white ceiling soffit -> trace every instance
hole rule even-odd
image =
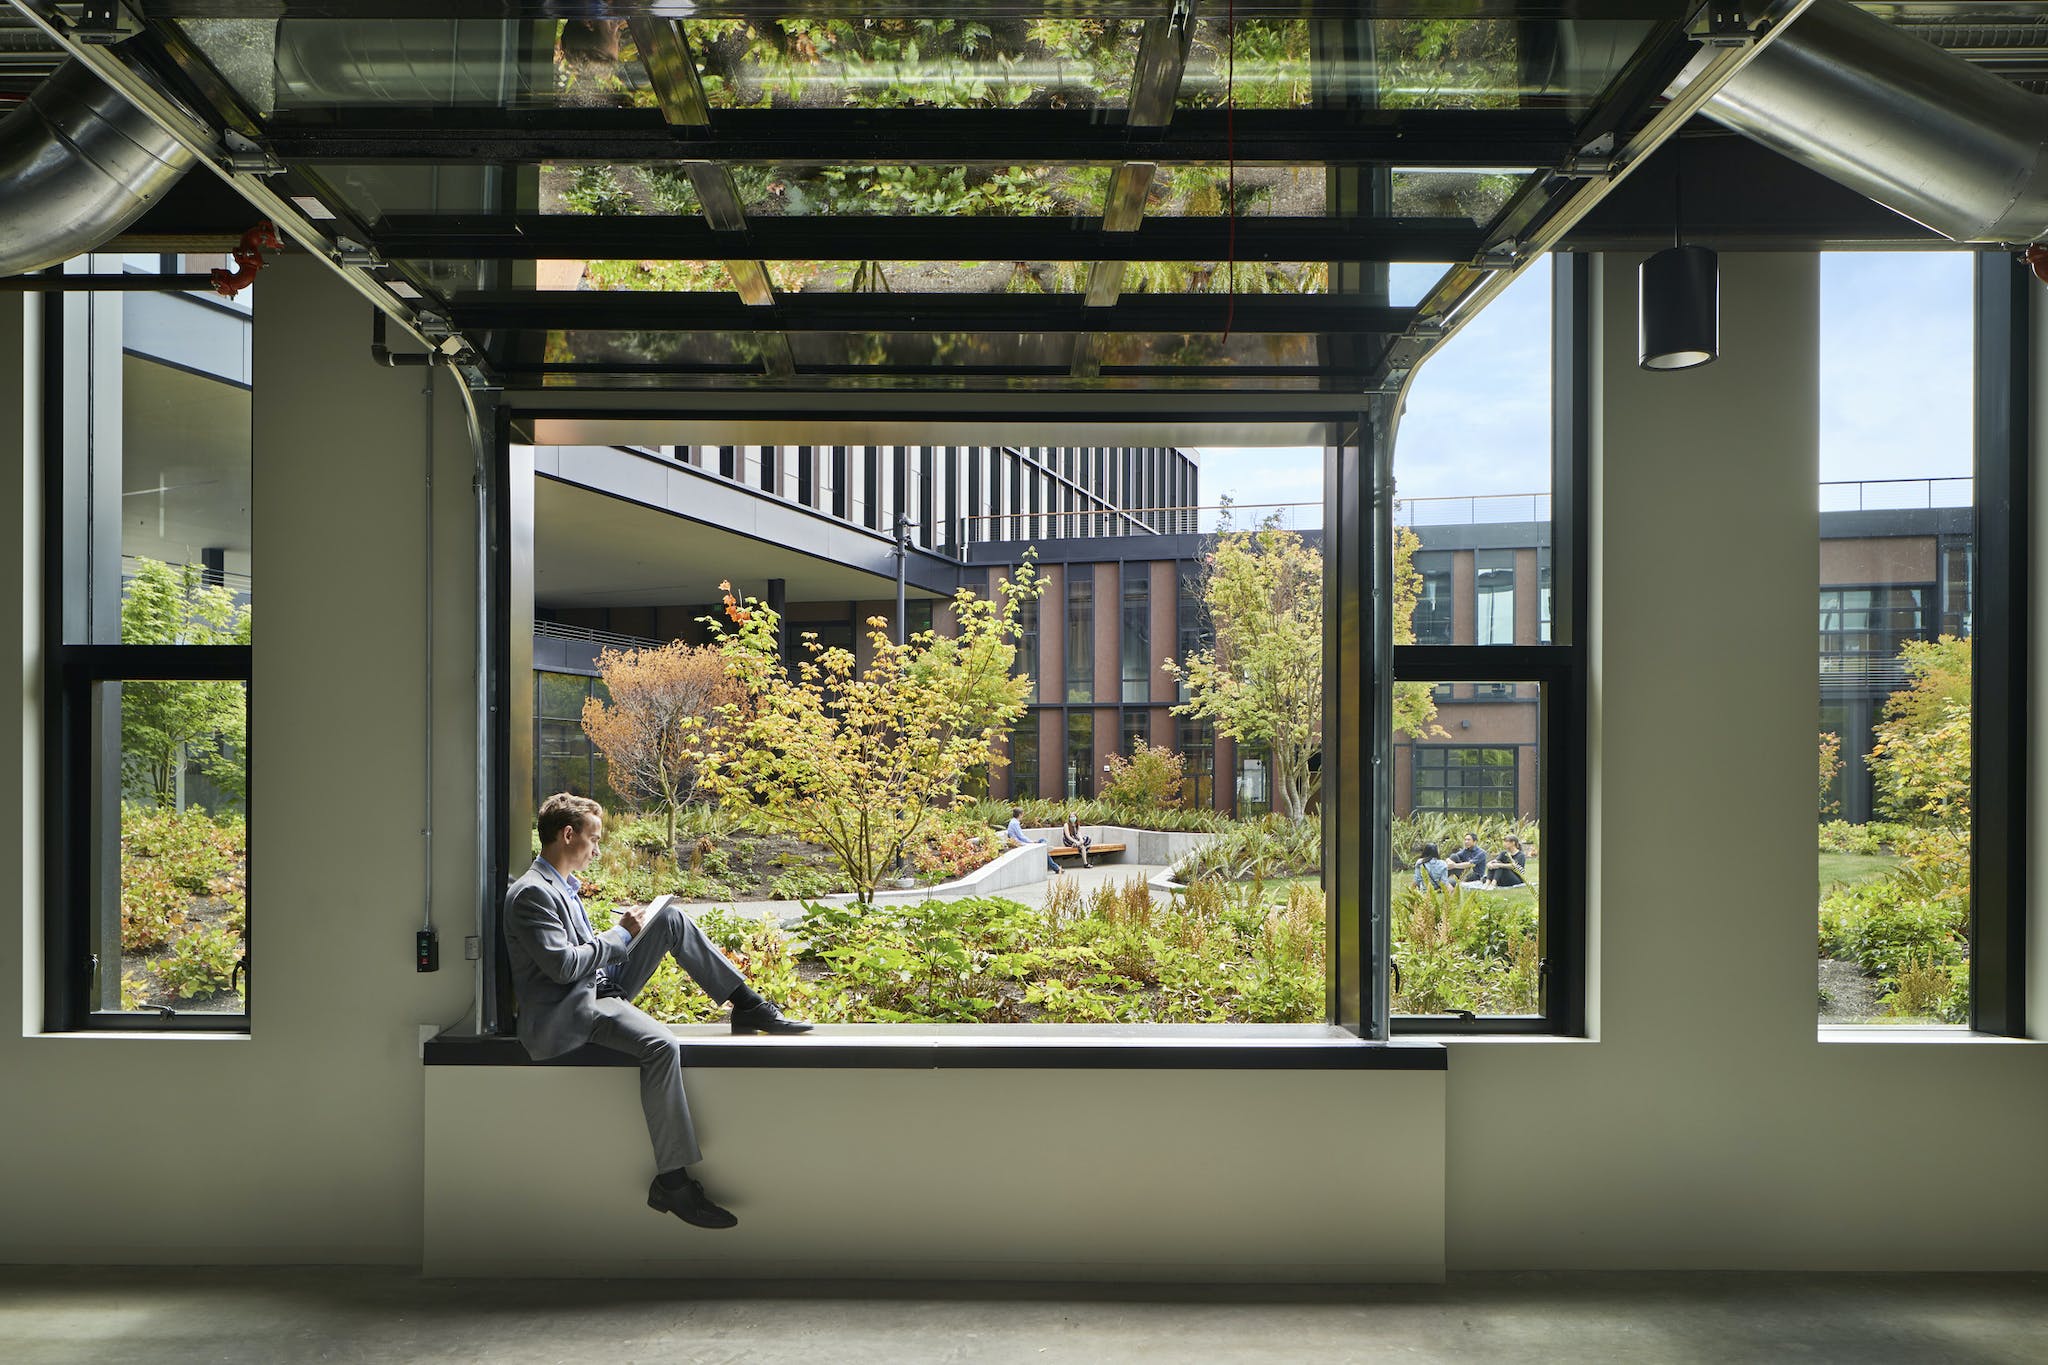
[[[681,419],[648,416],[623,418],[571,417],[536,418],[531,422],[536,444],[574,446],[763,445],[1101,447],[1276,447],[1325,445],[1329,423],[1255,418],[1233,422],[1171,421],[1120,422],[1077,418],[1055,421],[1029,421],[926,417],[913,419],[854,417],[827,419],[712,417]]]

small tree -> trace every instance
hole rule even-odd
[[[176,806],[179,774],[189,759],[221,792],[238,799],[246,794],[245,746],[248,696],[241,682],[127,680],[121,684],[121,730],[124,785],[146,789],[160,809]],[[247,645],[251,638],[250,608],[236,605],[228,589],[205,583],[200,569],[142,559],[122,593],[121,638],[123,644]]]
[[[1420,571],[1414,567],[1413,558],[1420,545],[1419,537],[1408,527],[1396,527],[1394,534],[1394,561],[1392,573],[1393,635],[1395,645],[1413,644],[1415,639],[1412,617],[1421,596],[1423,581]],[[1392,727],[1394,731],[1418,739],[1440,736],[1444,733],[1434,722],[1437,710],[1432,687],[1428,682],[1398,682],[1393,686]]]
[[[1122,755],[1112,755],[1107,762],[1108,773],[1102,789],[1103,800],[1111,805],[1137,810],[1175,809],[1181,804],[1184,779],[1184,761],[1181,755],[1170,748],[1139,745],[1127,761]]]
[[[1875,742],[1866,760],[1874,776],[1880,808],[1894,820],[1964,834],[1970,823],[1972,775],[1971,642],[1945,635],[1936,641],[1916,641],[1904,643],[1899,656],[1909,678],[1908,685],[1887,698],[1883,719],[1874,729]]]
[[[674,845],[680,808],[695,799],[704,773],[698,759],[725,707],[739,698],[740,692],[719,649],[694,647],[676,641],[654,649],[602,650],[597,664],[611,701],[587,698],[581,719],[584,731],[607,759],[609,785],[636,809],[657,806],[665,813],[668,845]]]
[[[1213,647],[1162,665],[1184,684],[1190,697],[1174,714],[1210,719],[1220,733],[1271,753],[1276,808],[1292,821],[1302,818],[1320,783],[1309,762],[1321,746],[1323,711],[1323,562],[1320,553],[1270,520],[1254,531],[1222,530],[1207,565],[1203,596],[1213,630]],[[1403,527],[1396,535],[1393,571],[1394,642],[1413,642],[1412,614],[1421,592],[1421,579],[1411,561],[1419,540]],[[1402,683],[1395,686],[1393,727],[1416,737],[1430,733],[1436,708],[1426,683]]]
[[[964,591],[953,599],[958,632],[950,638],[923,631],[897,646],[882,617],[869,619],[873,659],[863,670],[849,649],[822,646],[813,634],[803,635],[805,657],[791,674],[774,649],[777,617],[756,599],[737,600],[725,584],[725,620],[710,619],[741,696],[720,709],[724,722],[714,749],[706,747],[707,784],[757,828],[818,844],[831,853],[865,904],[879,882],[957,797],[962,780],[983,765],[1003,762],[993,742],[1025,708],[1030,681],[1013,673],[1020,604],[1038,589],[1029,561],[991,602]]]
[[[1833,785],[1843,766],[1840,735],[1833,732],[1820,732],[1818,739],[1818,814],[1825,817],[1838,813],[1841,804],[1832,797]]]

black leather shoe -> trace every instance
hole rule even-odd
[[[734,1034],[758,1034],[787,1035],[807,1033],[813,1029],[812,1023],[786,1018],[775,1004],[764,1000],[760,1004],[744,1009],[735,1008],[731,1013],[731,1029]]]
[[[673,1188],[664,1186],[658,1177],[649,1187],[648,1206],[658,1211],[671,1213],[691,1225],[708,1229],[728,1229],[736,1226],[738,1221],[734,1214],[712,1202],[696,1180],[688,1179],[681,1185]]]

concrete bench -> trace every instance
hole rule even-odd
[[[1123,843],[1093,843],[1088,850],[1091,857],[1100,857],[1111,854],[1121,854],[1126,851],[1127,845]],[[1049,856],[1056,859],[1078,857],[1082,850],[1072,846],[1059,845],[1048,847]]]

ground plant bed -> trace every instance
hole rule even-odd
[[[1322,1019],[1325,975],[1323,908],[1320,892],[1304,887],[1277,897],[1212,885],[1163,903],[1135,877],[1105,884],[1086,899],[1067,884],[1052,884],[1041,908],[998,897],[931,900],[909,905],[809,905],[792,929],[714,908],[694,912],[700,924],[762,992],[794,1013],[826,1022],[1062,1023],[1119,1022],[1313,1022]],[[677,1023],[709,1021],[724,1014],[669,963],[660,970],[638,1003],[658,1018]]]
[[[121,911],[121,1008],[234,1013],[244,1009],[245,976],[241,972],[246,922],[246,827],[239,815],[216,818],[199,808],[177,811],[130,803],[122,814]]]

